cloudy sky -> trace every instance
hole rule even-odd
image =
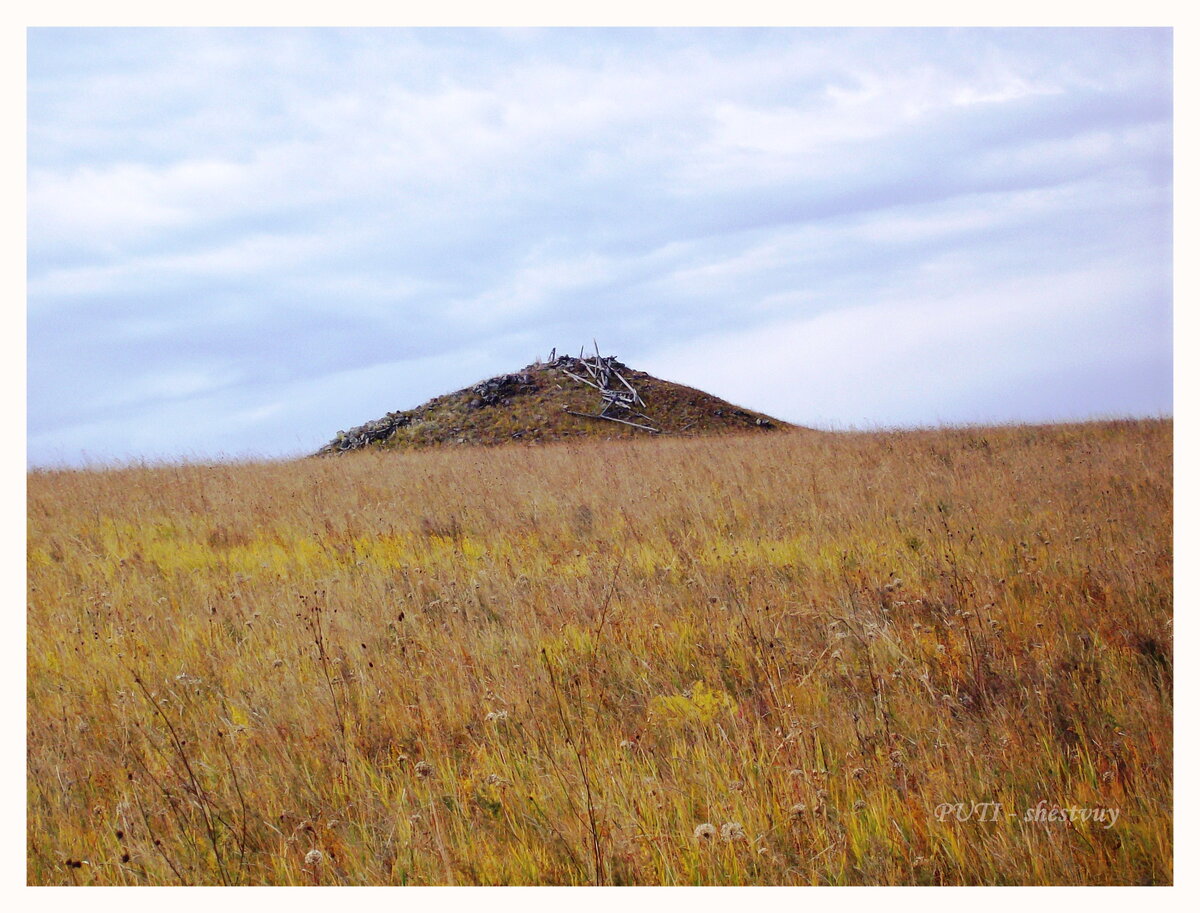
[[[28,459],[33,466],[107,460],[295,455],[316,449],[337,431],[592,340],[630,365],[797,423],[836,429],[1171,413],[1172,36],[1169,30],[32,30],[28,40]]]

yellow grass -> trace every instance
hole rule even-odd
[[[28,880],[37,884],[790,884],[1169,883],[1172,877],[1172,423],[1145,421],[877,434],[806,434],[355,455],[289,463],[32,472],[28,479]],[[1119,809],[1117,823],[1024,821],[1036,805]],[[944,803],[966,803],[968,821],[946,813]]]

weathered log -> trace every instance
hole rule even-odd
[[[635,398],[635,401],[644,408],[645,404],[636,390],[618,372],[614,370],[615,375],[628,390],[632,393]]]
[[[603,388],[590,380],[575,374],[565,369],[560,369],[568,376],[573,378],[603,392]]]
[[[662,433],[660,429],[600,414],[580,413],[569,409],[565,411],[569,414],[581,417],[605,420],[619,423],[627,425],[654,433]]]

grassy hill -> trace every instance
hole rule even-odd
[[[1136,884],[1172,882],[1173,662],[1172,426],[1169,420],[860,434],[780,433],[383,452],[377,448],[319,461],[34,472],[28,476],[27,872],[30,884]],[[1065,809],[1116,810],[1116,818],[1051,819]]]
[[[560,357],[551,362],[533,364],[513,374],[502,375],[432,400],[412,410],[395,412],[337,435],[320,452],[330,454],[366,448],[403,449],[469,444],[494,445],[513,442],[546,442],[569,439],[621,439],[656,434],[695,436],[737,432],[775,430],[788,424],[736,406],[694,388],[676,384],[630,368],[611,357],[601,360],[598,354],[595,358]],[[637,393],[639,401],[626,407],[603,409],[600,386],[618,394]],[[609,371],[604,384],[597,383],[596,367]]]

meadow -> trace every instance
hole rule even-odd
[[[33,471],[28,475],[27,876],[31,884],[132,885],[191,884],[729,884],[1160,884],[1172,882],[1172,422],[1152,420],[875,433],[808,433],[358,453],[297,461]],[[1113,818],[1036,814],[1037,810],[1117,810]]]

